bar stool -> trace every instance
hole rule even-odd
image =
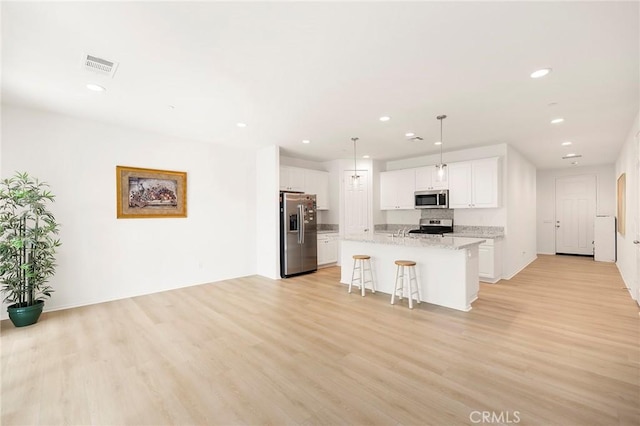
[[[421,303],[421,299],[420,288],[417,281],[415,268],[416,262],[408,260],[396,260],[395,263],[397,265],[396,278],[391,298],[391,303],[393,306],[398,289],[400,291],[399,300],[403,300],[402,299],[405,288],[405,278],[408,278],[408,282],[406,288],[408,294],[409,308],[413,309],[413,295],[417,293],[417,303]],[[412,289],[412,283],[414,284],[415,290]],[[398,280],[400,280],[400,286],[398,286]]]
[[[360,288],[362,296],[365,296],[365,291],[366,283],[371,283],[371,287],[372,293],[376,292],[371,269],[370,256],[368,255],[353,255],[354,262],[353,266],[352,277],[351,281],[349,285],[348,292],[351,293],[352,291],[352,285],[358,285]],[[369,280],[366,280],[365,275],[366,270],[369,272]],[[358,277],[355,276],[356,270],[358,270]]]

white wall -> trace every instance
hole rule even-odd
[[[323,163],[312,161],[288,157],[280,155],[280,165],[283,166],[297,167],[301,168],[317,170],[322,171],[328,171]]]
[[[621,150],[615,165],[615,181],[622,173],[626,173],[626,235],[617,234],[617,266],[631,295],[636,301],[640,301],[637,259],[639,247],[633,244],[633,240],[640,240],[640,199],[639,195],[640,187],[638,172],[639,147],[640,117],[639,113],[633,125]]]
[[[537,252],[541,254],[555,254],[555,193],[556,179],[569,176],[588,175],[595,175],[597,183],[596,190],[596,215],[615,215],[615,168],[613,164],[606,165],[579,167],[569,167],[561,169],[546,169],[537,171],[537,210],[536,214],[537,234]]]
[[[507,176],[506,181],[506,191],[503,198],[503,203],[506,207],[507,221],[505,232],[507,236],[503,244],[503,278],[510,279],[530,263],[536,259],[536,234],[535,230],[536,216],[536,168],[520,153],[512,147],[508,147],[506,161]]]
[[[255,208],[256,236],[256,273],[274,279],[280,279],[280,237],[279,190],[280,148],[276,146],[270,146],[258,150],[256,154],[256,204]]]
[[[253,274],[255,270],[255,152],[211,145],[39,111],[4,105],[2,111],[2,177],[7,177],[18,170],[26,171],[49,183],[57,197],[52,209],[61,226],[57,273],[50,282],[56,291],[45,307],[50,310],[94,303]],[[116,219],[115,165],[184,171],[188,173],[188,217],[183,219]]]
[[[340,194],[341,188],[341,160],[334,160],[329,162],[324,163],[325,170],[329,171],[329,210],[322,212],[322,223],[327,224],[339,224],[340,220],[340,206],[341,198]]]

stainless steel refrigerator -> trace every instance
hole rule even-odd
[[[280,192],[280,257],[281,277],[284,278],[317,270],[317,234],[316,195]]]

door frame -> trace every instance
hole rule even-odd
[[[558,205],[558,194],[557,189],[559,180],[568,179],[574,179],[582,177],[588,177],[593,178],[594,184],[593,188],[594,200],[594,204],[593,219],[597,214],[597,204],[598,198],[597,194],[598,178],[597,174],[586,173],[581,174],[560,176],[555,178],[554,187],[554,254],[562,254],[573,255],[570,253],[558,253],[558,222],[559,218]],[[593,257],[593,249],[591,254],[574,254],[577,256],[588,256]]]

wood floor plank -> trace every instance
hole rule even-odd
[[[278,281],[253,276],[44,314],[36,326],[17,329],[5,320],[1,325],[1,424],[6,425],[196,425],[313,424],[440,425],[473,424],[469,416],[474,412],[491,411],[505,423],[517,412],[522,425],[640,425],[640,324],[637,304],[631,300],[614,265],[577,257],[542,256],[511,280],[481,285],[478,299],[469,313],[422,303],[410,311],[405,302],[390,306],[388,294],[348,294],[339,281],[339,268],[325,268],[313,274]]]

